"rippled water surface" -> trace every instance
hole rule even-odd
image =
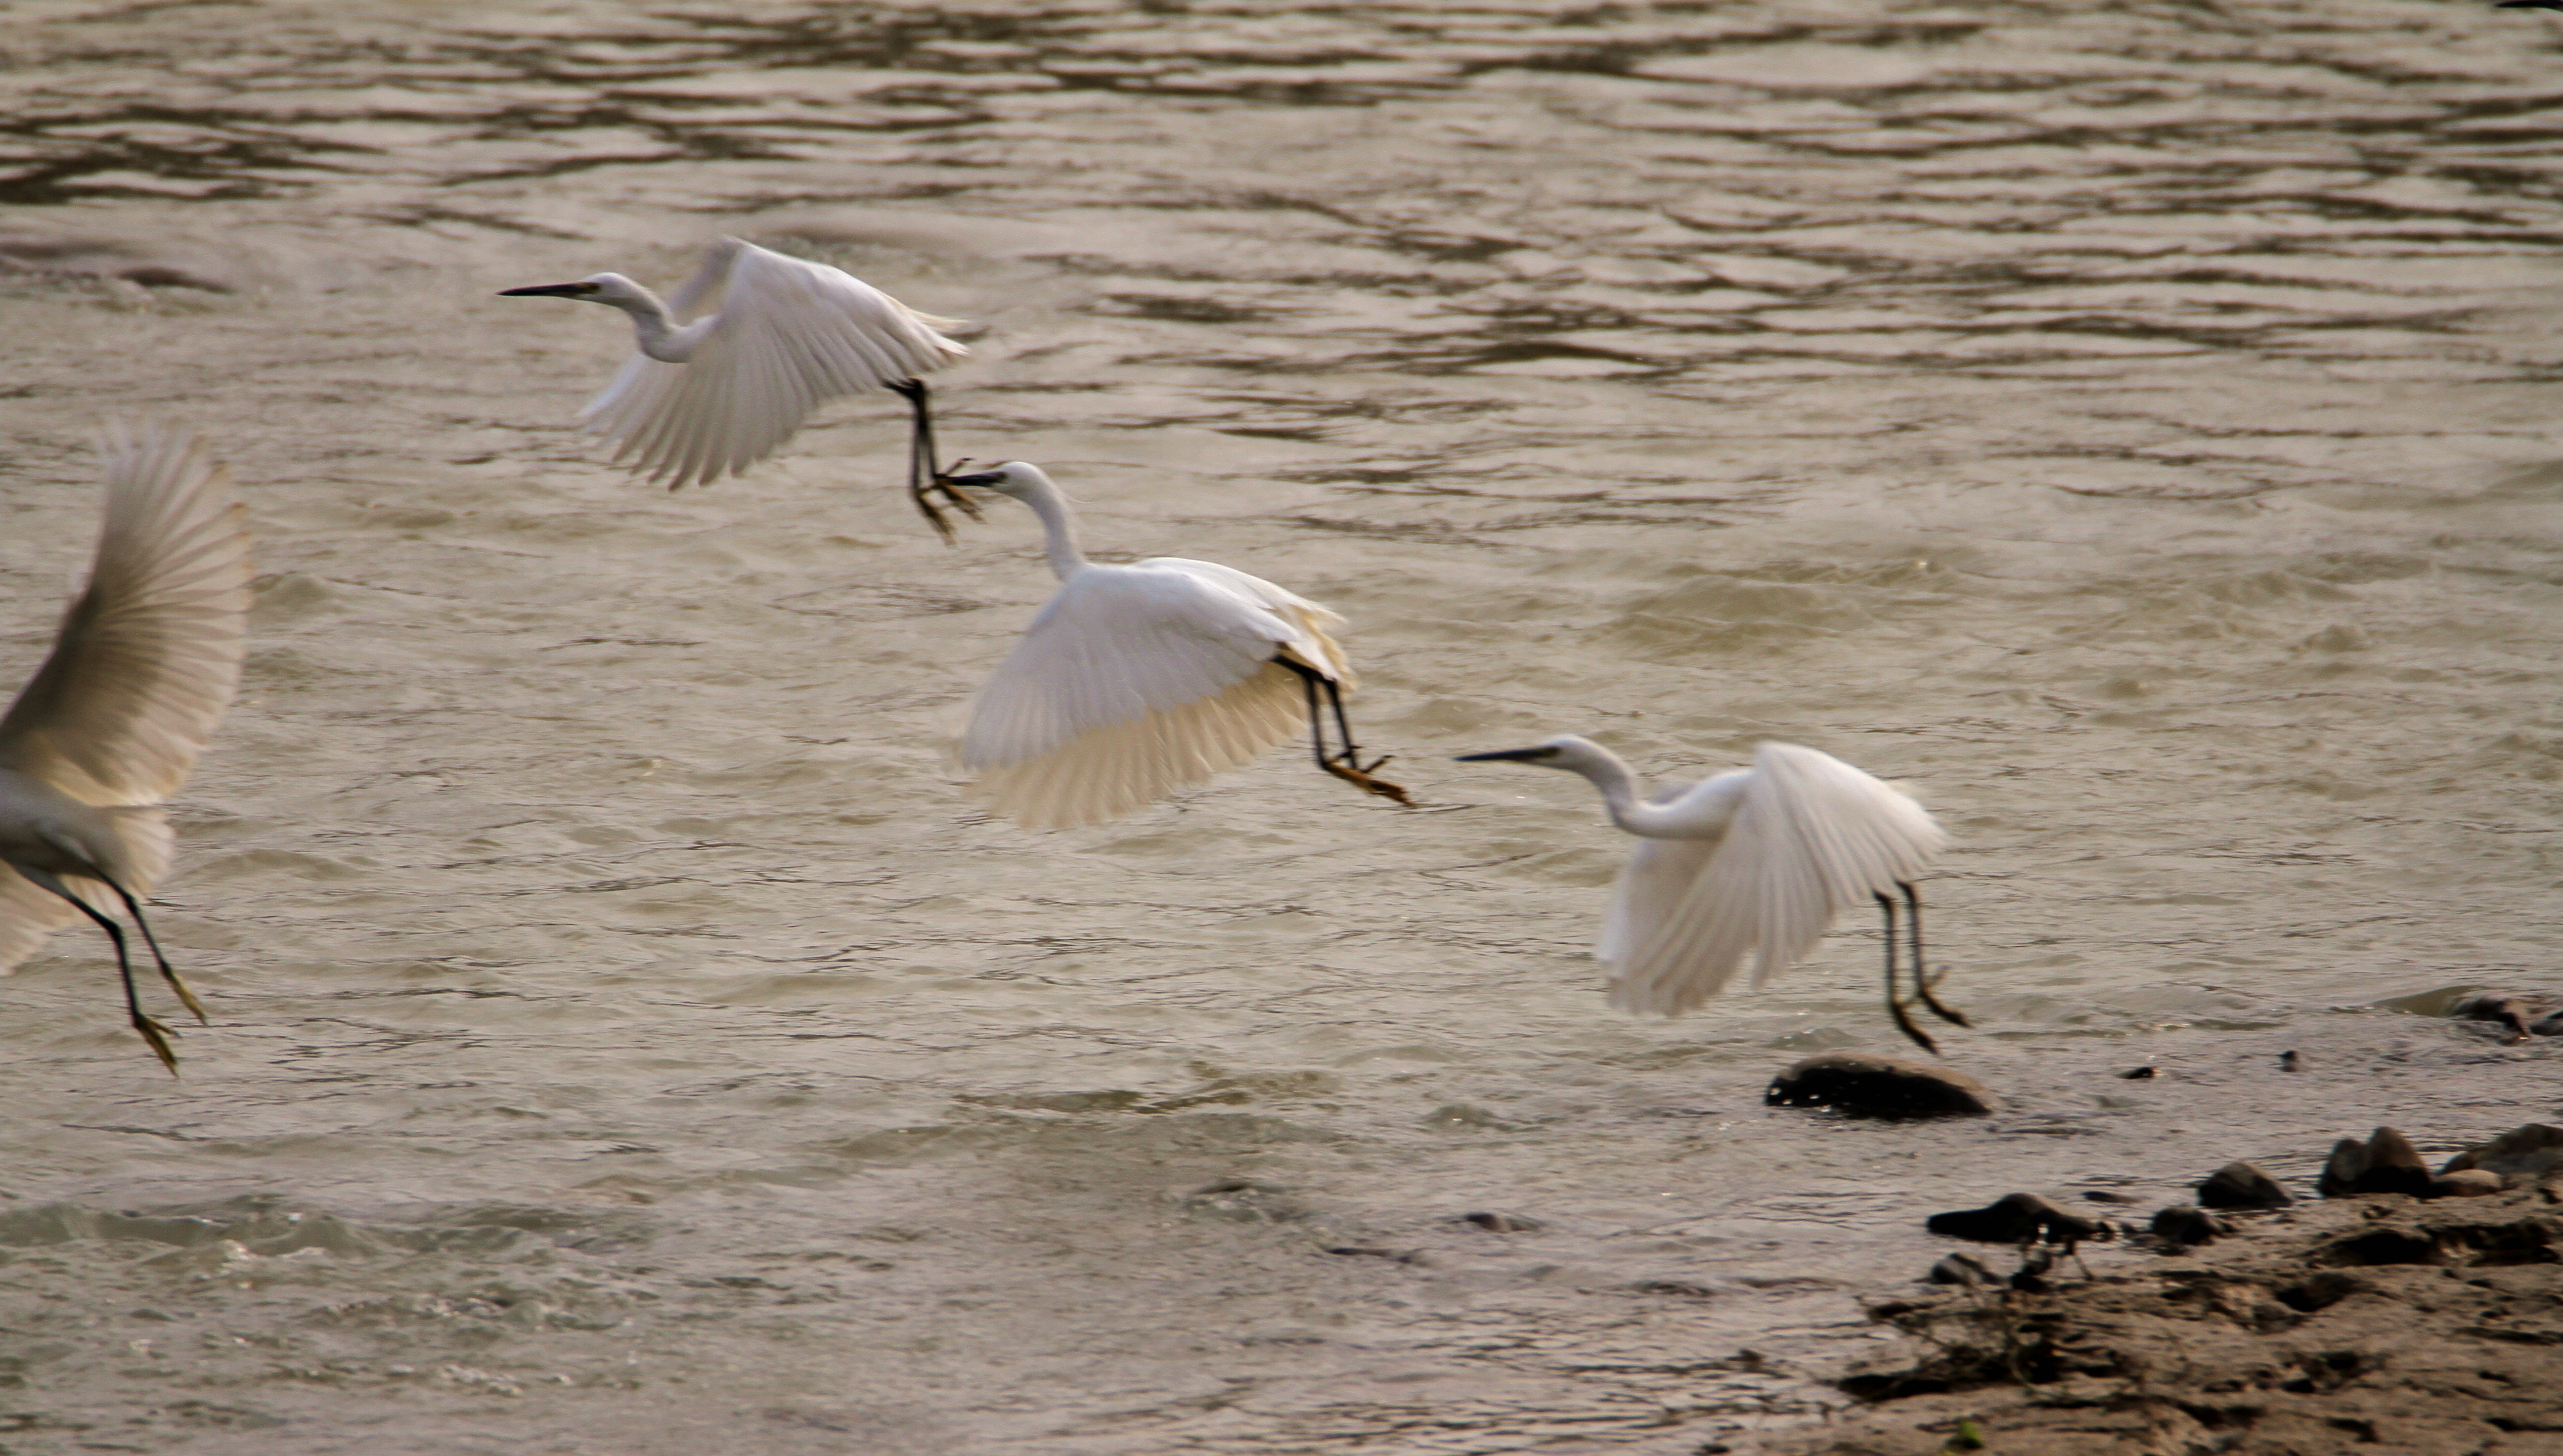
[[[108,413],[169,415],[217,435],[253,503],[263,576],[243,699],[181,801],[182,855],[158,921],[216,1012],[172,1083],[118,1020],[100,943],[67,932],[0,989],[0,1445],[36,1452],[1680,1453],[1824,1410],[1816,1376],[1865,1346],[1857,1308],[1928,1263],[1920,1215],[2021,1187],[2162,1198],[2230,1156],[2300,1174],[2330,1138],[2390,1119],[2435,1145],[2553,1111],[2552,1059],[2375,1003],[2455,984],[2553,985],[2563,510],[2559,22],[2473,3],[1454,5],[105,4],[27,0],[0,27],[0,669],[32,665],[95,528],[92,429]],[[1007,505],[946,550],[892,489],[904,440],[894,401],[846,401],[749,477],[672,497],[604,468],[568,424],[629,341],[614,314],[493,292],[616,268],[664,285],[720,232],[844,264],[925,310],[982,320],[974,359],[941,379],[953,450],[1045,462],[1084,502],[1098,549],[1208,556],[1274,577],[1351,616],[1364,724],[1427,807],[1366,801],[1287,754],[1117,826],[1035,837],[976,815],[941,766],[960,707],[1048,589],[1029,516]],[[1779,983],[1670,1024],[1610,1012],[1586,951],[1622,841],[1575,780],[1446,758],[1571,729],[1683,778],[1785,736],[1910,781],[1963,839],[1928,889],[1952,992],[1979,1020],[1948,1052],[2011,1099],[1995,1120],[1927,1131],[1843,1125],[1758,1107],[1770,1073],[1812,1049],[1888,1046],[1865,922]]]

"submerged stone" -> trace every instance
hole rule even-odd
[[[1778,1076],[1765,1092],[1767,1106],[1827,1107],[1851,1116],[1893,1120],[1986,1116],[1999,1104],[1988,1088],[1970,1076],[1926,1063],[1880,1054],[1829,1053],[1804,1059]]]

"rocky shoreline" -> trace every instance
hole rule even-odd
[[[1898,1348],[1837,1382],[1865,1402],[1822,1426],[1714,1448],[1767,1456],[1933,1456],[1979,1450],[2011,1456],[2315,1456],[2319,1453],[2511,1456],[2563,1452],[2563,1169],[2555,1130],[2530,1126],[2457,1159],[2465,1168],[2535,1144],[2493,1190],[2440,1184],[2438,1196],[2350,1191],[2356,1160],[2336,1148],[2324,1202],[2220,1217],[2215,1242],[2192,1248],[2161,1238],[2162,1257],[2085,1273],[2042,1246],[2023,1275],[1872,1308],[1871,1317],[1905,1336]]]

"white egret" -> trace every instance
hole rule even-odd
[[[173,1074],[177,1063],[164,1026],[141,1010],[122,929],[110,915],[119,903],[140,931],[164,979],[202,1023],[206,1012],[162,952],[138,903],[168,868],[173,837],[158,804],[179,787],[234,698],[241,669],[250,586],[249,537],[227,471],[213,463],[200,439],[170,428],[109,426],[103,440],[106,494],[103,524],[88,586],[71,605],[49,655],[0,720],[0,974],[12,969],[53,930],[84,914],[103,930],[114,946],[131,1023]]]
[[[1386,757],[1362,764],[1342,709],[1341,693],[1356,686],[1343,652],[1327,631],[1343,618],[1279,586],[1220,564],[1164,556],[1116,566],[1087,561],[1066,497],[1039,467],[1016,461],[987,471],[947,477],[954,486],[994,491],[1027,504],[1045,526],[1048,561],[1062,583],[978,696],[958,749],[961,766],[978,774],[974,789],[995,809],[1030,829],[1066,827],[1112,819],[1251,760],[1295,733],[1304,712],[1318,767],[1374,793],[1408,803],[1404,789],[1371,776]],[[1331,709],[1343,747],[1327,751],[1319,696]]]
[[[837,268],[780,254],[732,237],[711,246],[695,275],[667,302],[622,274],[602,273],[572,284],[507,289],[501,297],[562,297],[616,308],[632,315],[639,350],[581,414],[587,428],[614,445],[614,460],[675,489],[743,471],[779,450],[818,405],[840,396],[887,389],[908,399],[912,413],[908,487],[913,501],[947,540],[951,529],[926,492],[937,490],[975,516],[975,508],[939,481],[925,374],[967,356],[967,348],[937,330],[962,326],[959,321],[920,313]]]
[[[1937,1047],[1911,1020],[1899,990],[1895,890],[1907,906],[1912,979],[1921,999],[1937,1016],[1963,1027],[1964,1017],[1937,1002],[1924,971],[1918,895],[1910,883],[1946,844],[1946,834],[1908,795],[1826,752],[1775,741],[1759,745],[1751,768],[1729,770],[1692,785],[1669,785],[1651,800],[1642,800],[1632,769],[1610,750],[1580,736],[1564,735],[1527,748],[1461,755],[1461,761],[1518,761],[1582,774],[1600,790],[1615,826],[1642,839],[1616,883],[1596,955],[1609,966],[1611,1004],[1632,1011],[1676,1016],[1719,993],[1750,952],[1756,986],[1811,953],[1840,911],[1871,899],[1884,912],[1887,1005],[1898,1029],[1928,1051]]]

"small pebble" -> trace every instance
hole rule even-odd
[[[2186,1248],[2210,1242],[2219,1236],[2233,1232],[2233,1225],[2192,1205],[2177,1205],[2157,1211],[2152,1220],[2149,1231],[2164,1242],[2177,1248]]]
[[[2299,1053],[2293,1050],[2280,1052],[2278,1063],[2281,1071],[2291,1073],[2301,1071],[2302,1067]]]
[[[2294,1201],[2275,1180],[2253,1164],[2237,1160],[2219,1169],[2198,1185],[2198,1203],[2208,1208],[2264,1209],[2285,1206]]]
[[[2488,1169],[2466,1168],[2441,1174],[2434,1178],[2422,1196],[2429,1198],[2487,1196],[2500,1192],[2504,1186],[2501,1175]]]
[[[1926,1276],[1929,1283],[1965,1287],[1992,1286],[2000,1283],[2001,1279],[1994,1271],[1971,1255],[1956,1252],[1943,1258],[1933,1265]]]

